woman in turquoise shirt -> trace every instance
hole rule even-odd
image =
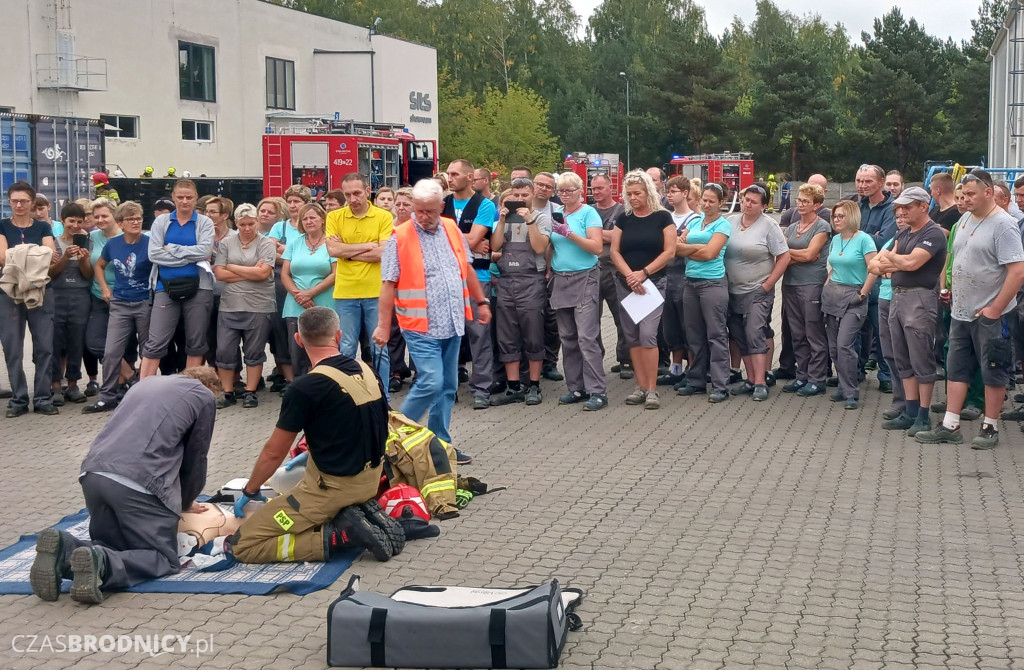
[[[551,275],[549,282],[550,306],[555,313],[563,354],[563,363],[568,393],[559,398],[559,404],[572,404],[585,401],[584,410],[599,410],[607,406],[606,383],[603,365],[603,353],[599,339],[601,309],[599,299],[600,270],[598,266],[598,255],[602,249],[602,220],[594,208],[586,204],[582,180],[575,173],[562,173],[557,180],[558,193],[563,203],[563,212],[554,212],[551,239],[552,250]]]
[[[868,272],[868,264],[877,253],[873,238],[860,230],[861,215],[858,205],[851,201],[841,201],[832,208],[832,224],[837,234],[832,238],[828,262],[832,269],[822,292],[821,304],[828,338],[830,355],[835,364],[840,388],[829,397],[833,402],[844,402],[846,409],[856,409],[859,404],[858,352],[855,344],[867,315],[868,305],[867,297],[877,276]]]
[[[98,393],[98,362],[102,360],[106,341],[107,326],[109,315],[109,303],[104,298],[98,281],[94,279],[90,289],[90,313],[85,332],[85,351],[83,355],[83,361],[89,380],[85,389],[85,395],[91,397]],[[122,235],[122,231],[116,221],[115,216],[117,204],[105,198],[96,198],[86,210],[88,214],[86,221],[90,220],[97,227],[89,233],[90,241],[90,260],[94,267],[109,239]],[[114,285],[115,271],[113,264],[108,264],[104,275],[109,287]],[[122,362],[122,382],[126,381],[134,372],[131,366]],[[126,353],[127,360],[134,364],[137,357],[133,346],[134,342],[129,342],[130,353]]]
[[[680,234],[676,254],[686,258],[683,317],[687,341],[694,356],[687,372],[686,385],[679,388],[678,395],[689,396],[707,393],[706,379],[710,368],[712,392],[708,399],[712,403],[721,402],[729,398],[727,386],[730,373],[727,323],[729,296],[723,258],[732,229],[731,225],[721,214],[721,206],[727,200],[728,189],[721,184],[710,182],[703,189],[700,203],[703,216],[690,222]]]
[[[294,377],[306,374],[309,369],[309,360],[304,351],[295,341],[298,318],[305,309],[315,306],[334,308],[334,301],[332,295],[337,261],[328,254],[325,234],[326,212],[319,204],[311,203],[303,206],[298,213],[298,220],[304,234],[290,241],[282,256],[281,280],[287,292],[282,312],[287,328]]]

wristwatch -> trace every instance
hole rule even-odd
[[[491,304],[490,300],[486,298],[482,299],[484,300],[478,300],[477,302],[478,304],[490,306]]]

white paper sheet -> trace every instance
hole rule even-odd
[[[646,293],[642,295],[632,292],[621,301],[621,304],[635,324],[640,322],[644,318],[664,303],[664,298],[655,285],[649,278],[642,283]]]

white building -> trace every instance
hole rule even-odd
[[[161,177],[169,166],[196,176],[250,177],[263,175],[261,138],[270,116],[285,113],[403,124],[419,139],[438,139],[436,49],[379,34],[372,30],[296,11],[262,0],[3,0],[0,57],[3,67],[0,112],[102,118],[107,122],[106,164],[119,165],[128,176],[136,176],[149,164]]]
[[[1024,4],[1018,0],[1011,0],[1005,19],[990,50],[988,58],[991,64],[990,87],[989,138],[986,164],[995,168],[1009,168],[1024,167]]]

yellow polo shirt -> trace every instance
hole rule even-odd
[[[376,243],[384,244],[393,234],[393,216],[388,211],[369,204],[367,212],[361,217],[355,216],[347,205],[328,214],[326,222],[326,236],[338,236],[346,244]],[[382,283],[380,263],[338,258],[333,298],[337,299],[356,299],[379,298]]]

